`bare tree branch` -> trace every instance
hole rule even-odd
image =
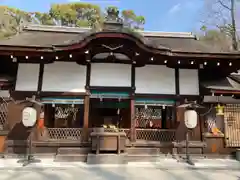
[[[226,9],[228,9],[229,11],[233,10],[225,4],[220,0],[218,0],[218,3],[223,7]]]

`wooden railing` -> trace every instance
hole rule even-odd
[[[170,142],[175,140],[176,139],[175,135],[176,130],[174,129],[141,129],[137,128],[136,131],[136,139],[139,140],[144,140],[155,141]]]
[[[82,136],[83,130],[82,128],[48,128],[49,139],[52,140],[73,140],[80,141]]]
[[[175,130],[173,129],[144,129],[136,128],[136,139],[139,140],[159,141],[166,142],[170,142],[175,140],[176,139],[175,134]],[[49,139],[54,140],[75,140],[77,141],[81,140],[82,136],[83,130],[82,128],[48,128],[49,138]],[[129,137],[130,139],[130,129],[128,128],[119,128],[121,129],[117,129],[121,132],[125,132],[128,139]],[[112,132],[115,130],[111,129],[104,129],[104,131],[108,132]],[[90,129],[89,127],[89,133],[93,132],[92,131],[91,127]]]

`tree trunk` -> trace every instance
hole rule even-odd
[[[232,29],[232,44],[233,50],[237,51],[238,49],[238,44],[236,34],[236,28],[235,13],[235,0],[231,0],[231,13]]]

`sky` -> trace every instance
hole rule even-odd
[[[125,9],[129,9],[134,10],[137,15],[141,15],[145,17],[146,21],[145,30],[150,31],[158,31],[181,32],[191,32],[196,30],[200,21],[201,10],[203,9],[203,0],[141,0],[81,0],[22,0],[0,0],[0,5],[5,5],[18,8],[26,11],[35,12],[47,12],[52,4],[55,3],[81,2],[87,2],[97,4],[103,8],[107,6],[112,5],[119,7],[120,10]]]

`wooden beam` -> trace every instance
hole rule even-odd
[[[86,59],[86,64],[87,62],[86,67],[86,82],[85,89],[88,90],[89,90],[91,77],[91,55],[89,52],[88,55],[87,53],[85,57]]]
[[[180,90],[179,77],[179,68],[175,68],[175,85],[176,95],[179,95],[180,94]]]
[[[131,85],[132,91],[136,92],[135,91],[136,87],[135,86],[135,76],[136,68],[134,64],[132,64],[131,69]]]
[[[223,94],[240,94],[240,91],[236,90],[211,90],[212,93]]]
[[[37,93],[39,95],[42,89],[43,79],[44,68],[44,64],[42,63],[40,63],[39,70],[38,82]]]

